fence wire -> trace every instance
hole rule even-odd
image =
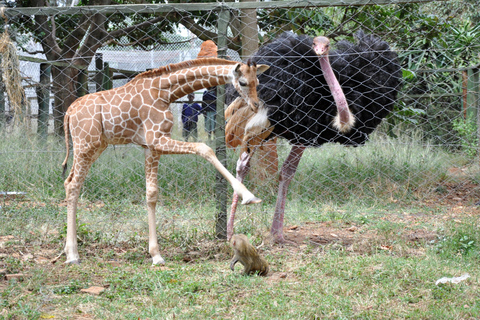
[[[245,2],[138,5],[67,6],[62,2],[56,7],[44,7],[40,1],[28,1],[29,7],[6,7],[5,12],[5,27],[18,49],[23,86],[26,95],[25,110],[30,110],[27,127],[12,121],[16,115],[3,86],[0,91],[0,124],[2,132],[0,192],[26,192],[29,199],[44,202],[63,199],[64,193],[60,165],[65,155],[63,117],[70,104],[80,96],[124,85],[139,73],[169,64],[197,58],[202,44],[208,40],[227,45],[217,49],[230,60],[245,61],[286,32],[297,35],[325,36],[330,39],[333,53],[341,51],[341,41],[354,42],[359,30],[374,35],[387,44],[398,56],[401,80],[392,111],[381,120],[366,145],[358,148],[344,148],[342,139],[306,151],[288,193],[287,216],[300,216],[300,220],[318,219],[329,208],[352,202],[365,206],[398,201],[474,205],[480,199],[478,153],[480,90],[479,84],[480,20],[474,1],[427,1],[417,2],[378,1],[376,5],[349,5],[349,1],[327,4],[321,1],[299,2]],[[211,221],[215,210],[215,169],[198,156],[163,156],[159,166],[160,210],[165,216],[183,215],[190,220]],[[109,205],[113,203],[141,204],[145,202],[144,161],[142,148],[130,145],[109,147],[91,169],[81,193],[84,201]],[[264,202],[261,206],[238,209],[256,223],[269,223],[277,196],[278,172],[295,138],[284,133],[313,130],[312,135],[321,135],[322,126],[300,126],[306,120],[290,109],[297,118],[288,119],[290,112],[282,111],[283,121],[276,117],[278,140],[267,142],[252,161],[252,172],[244,182]],[[278,96],[286,101],[312,83],[307,79],[324,77],[316,69],[302,68],[304,49],[291,48],[291,52],[277,52],[273,55],[256,55],[258,62],[267,61],[279,68],[295,70],[289,79],[269,77],[282,84],[265,85],[260,77],[261,95],[269,105]],[[195,132],[189,138],[215,147],[221,145],[212,134],[211,114],[204,110],[198,114]],[[170,105],[175,120],[172,138],[182,140],[186,138],[182,120],[182,111],[187,96]],[[369,91],[385,92],[380,83],[374,89],[359,82],[346,93],[349,102],[368,96]],[[239,152],[239,147],[227,150],[227,168],[234,173]],[[230,12],[226,37],[219,36],[219,20],[225,11]],[[324,80],[316,82],[320,87],[309,87],[310,95],[329,96]],[[310,117],[308,110],[316,108],[308,97],[297,99],[306,117]],[[338,77],[350,77],[340,69],[341,62],[332,55],[331,59]],[[195,92],[193,101],[205,106],[203,89]],[[365,74],[372,84],[379,79],[377,70]],[[353,62],[358,73],[370,61]],[[353,77],[340,80],[344,83],[358,81]]]

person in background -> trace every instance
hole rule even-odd
[[[216,87],[211,87],[204,91],[203,95],[202,104],[202,112],[205,118],[205,130],[207,133],[209,140],[213,139],[214,135],[215,127],[216,105]]]
[[[193,139],[193,141],[196,141],[198,136],[197,132],[197,128],[198,116],[200,113],[202,108],[198,103],[193,102],[195,96],[193,92],[188,95],[188,103],[183,103],[182,114],[182,122],[183,126],[182,135],[185,141],[188,141],[190,135]]]

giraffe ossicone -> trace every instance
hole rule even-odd
[[[155,213],[158,194],[157,175],[160,156],[164,154],[197,154],[213,164],[232,186],[235,192],[241,196],[245,205],[262,201],[257,198],[221,164],[210,147],[203,143],[192,143],[173,140],[171,134],[173,123],[173,116],[169,108],[170,103],[185,95],[203,88],[232,83],[242,97],[253,110],[259,105],[256,88],[259,83],[256,75],[268,69],[266,65],[245,64],[217,58],[192,60],[170,65],[142,73],[123,86],[105,91],[89,94],[78,99],[70,106],[65,115],[64,125],[67,154],[62,166],[65,174],[69,155],[69,134],[72,138],[74,157],[72,168],[64,184],[66,192],[67,208],[67,232],[65,248],[66,263],[79,263],[76,227],[76,215],[78,198],[86,176],[92,164],[109,145],[134,143],[143,147],[145,152],[146,195],[149,230],[149,251],[155,264],[165,264],[160,254],[156,232]]]

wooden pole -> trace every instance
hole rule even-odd
[[[242,47],[241,59],[245,60],[258,50],[258,43],[257,14],[256,9],[243,9],[241,13],[242,29],[241,27]],[[242,0],[242,2],[254,2],[257,0]]]
[[[216,199],[216,209],[217,213],[216,218],[216,237],[219,239],[226,239],[227,237],[226,231],[227,217],[227,201],[228,185],[226,180],[221,174],[217,172],[216,175],[215,191]],[[224,105],[225,103],[225,85],[217,86],[217,108],[215,132],[215,149],[218,160],[226,167],[226,154],[225,131]],[[228,8],[222,7],[219,12],[218,21],[218,40],[217,38],[218,54],[218,58],[226,58],[227,54],[227,33],[230,16]]]
[[[45,63],[40,63],[40,81],[39,85],[36,90],[37,95],[38,109],[37,132],[42,140],[46,140],[48,135],[49,108],[50,96],[50,91],[49,87],[50,83],[50,74],[51,68],[49,64]]]
[[[472,96],[471,101],[472,99],[473,108],[475,108],[476,112],[477,139],[477,156],[480,157],[480,65],[473,68],[472,67],[471,74],[471,78],[470,78],[472,83],[471,88],[472,86]]]
[[[102,91],[103,89],[103,54],[101,53],[96,53],[95,56],[95,63],[96,71],[95,80],[96,88],[96,92]]]
[[[3,81],[1,81],[0,84],[0,129],[2,129],[6,124],[6,118],[5,99],[5,87]],[[0,69],[0,79],[2,79],[3,74],[3,70]],[[0,58],[0,64],[1,62],[1,56]]]
[[[477,100],[476,96],[478,92],[478,78],[478,73],[474,68],[467,70],[467,94],[466,101],[467,107],[466,114],[467,118],[467,122],[471,123],[476,125],[477,113]]]
[[[78,71],[77,82],[77,97],[81,97],[87,94],[88,92],[88,70],[86,69],[82,69]]]
[[[111,75],[109,63],[105,62],[103,63],[102,78],[102,90],[107,90],[112,89],[113,85],[112,80],[112,75]]]

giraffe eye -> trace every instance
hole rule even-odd
[[[244,80],[239,80],[239,85],[242,86],[247,86],[247,82]]]

